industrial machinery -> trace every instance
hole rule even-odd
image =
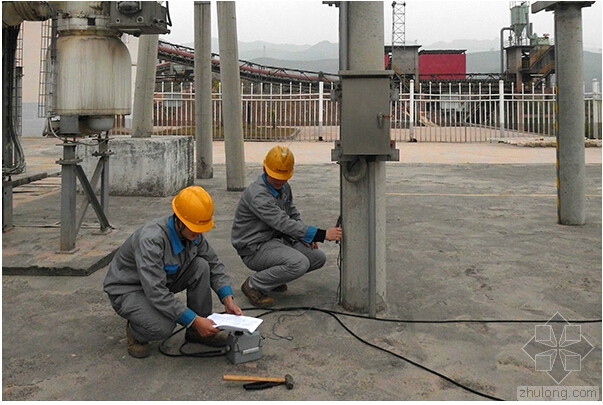
[[[75,240],[87,206],[91,204],[99,220],[101,232],[108,232],[111,228],[107,217],[109,158],[111,153],[108,149],[108,132],[113,126],[115,116],[131,114],[131,60],[129,52],[120,37],[125,33],[136,36],[148,34],[169,34],[169,10],[155,1],[120,1],[112,2],[60,1],[56,2],[3,2],[3,72],[13,72],[14,63],[8,50],[13,49],[14,35],[4,35],[16,31],[23,20],[52,21],[49,47],[46,53],[44,104],[44,114],[47,119],[46,135],[57,136],[63,143],[63,158],[56,162],[61,165],[61,233],[60,252],[75,252]],[[12,132],[7,126],[12,126],[14,97],[7,91],[8,96],[3,97],[4,122],[3,127],[3,173],[15,173],[14,168],[8,166],[13,160],[10,155],[11,150],[19,150],[17,136],[9,137]],[[94,136],[89,142],[97,142],[99,161],[91,181],[87,179],[76,156],[75,148],[82,137]],[[76,177],[80,182],[87,199],[76,218]],[[101,198],[100,204],[93,192],[100,180]],[[11,77],[5,77],[4,86],[10,86],[13,81]]]

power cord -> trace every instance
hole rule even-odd
[[[281,324],[281,320],[286,316],[301,316],[311,311],[321,312],[331,316],[352,336],[361,342],[373,348],[389,354],[432,374],[466,391],[487,399],[500,401],[504,399],[480,392],[457,381],[439,372],[414,361],[404,356],[369,342],[357,335],[339,319],[338,315],[358,318],[372,321],[417,324],[489,323],[562,323],[566,322],[575,324],[596,323],[601,323],[602,319],[570,320],[535,320],[525,319],[521,320],[515,319],[486,319],[482,320],[470,319],[421,320],[416,320],[381,318],[374,318],[364,315],[343,312],[313,307],[287,307],[269,309],[256,316],[260,318],[266,315],[278,312],[305,311],[296,315],[281,315],[273,325],[272,332],[279,339],[293,340],[293,336],[283,336],[276,333],[276,326]],[[175,357],[211,357],[224,355],[229,351],[228,347],[223,349],[190,353],[183,350],[186,342],[179,347],[179,354],[168,353],[162,346],[175,335],[186,328],[182,327],[174,332],[158,346],[159,351],[166,356]],[[336,263],[340,273],[340,279],[337,291],[338,303],[341,299],[341,243]],[[259,310],[258,307],[242,308],[243,311]],[[341,225],[341,215],[338,220],[338,225]]]
[[[278,312],[305,311],[296,315],[281,315],[273,325],[273,334],[281,339],[293,340],[293,336],[281,336],[274,331],[276,327],[285,316],[301,316],[311,311],[320,312],[331,316],[352,336],[364,344],[398,358],[440,378],[458,387],[481,397],[493,400],[503,400],[498,398],[478,391],[454,380],[446,375],[418,363],[404,356],[369,342],[359,336],[355,333],[339,319],[338,315],[358,318],[372,321],[417,324],[442,324],[465,323],[563,323],[585,324],[590,323],[601,323],[602,319],[564,320],[531,320],[505,319],[501,320],[493,319],[476,320],[472,319],[420,320],[414,320],[383,318],[373,318],[363,315],[313,307],[300,307],[271,308],[255,317],[261,318],[266,315]],[[158,347],[159,351],[164,355],[171,357],[214,357],[226,355],[231,348],[226,347],[221,349],[195,352],[188,352],[184,350],[188,342],[181,343],[178,354],[170,353],[164,348],[165,344],[177,334],[186,329],[182,327],[173,332],[170,336],[161,342]],[[249,308],[242,308],[243,311],[260,310],[254,306]]]
[[[337,315],[347,316],[370,320],[386,322],[426,324],[470,323],[561,323],[567,322],[570,323],[601,323],[602,319],[572,320],[489,320],[461,320],[457,319],[441,320],[413,320],[378,318],[372,318],[364,315],[354,314],[331,310],[313,307],[287,307],[270,309],[258,315],[260,318],[266,315],[276,312],[281,312],[296,311],[303,310],[305,314],[310,311],[315,311],[327,314],[334,318],[348,333],[361,342],[371,347],[394,356],[436,376],[456,386],[481,397],[493,400],[503,400],[500,398],[485,394],[456,381],[449,377],[439,372],[418,363],[404,356],[381,347],[367,341],[356,334],[339,319]],[[241,309],[244,311],[258,310],[258,308],[253,307]]]
[[[281,324],[281,320],[287,316],[292,317],[297,317],[302,316],[308,312],[310,310],[307,310],[299,314],[294,315],[288,314],[280,315],[277,320],[278,321],[274,323],[272,327],[272,334],[277,338],[267,337],[273,340],[285,339],[290,341],[294,339],[294,337],[289,335],[285,336],[281,335],[276,332],[276,327]]]

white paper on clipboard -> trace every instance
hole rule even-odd
[[[228,330],[241,331],[252,333],[256,330],[263,321],[262,319],[253,317],[245,316],[241,316],[229,314],[220,314],[214,313],[207,317],[214,322],[216,327],[220,329]]]

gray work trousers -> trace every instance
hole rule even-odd
[[[301,242],[297,241],[289,241],[281,239],[273,239],[262,244],[256,252],[250,255],[241,258],[247,267],[256,272],[250,278],[250,287],[266,293],[279,286],[301,277],[306,273],[323,267],[326,261],[326,254],[320,249],[313,249]]]
[[[131,332],[134,338],[141,343],[157,340],[163,340],[170,336],[177,324],[175,320],[170,319],[157,310],[148,299],[142,290],[120,295],[109,295],[111,304],[117,314],[129,321]],[[167,286],[171,292],[176,293],[186,290],[187,302],[187,307],[200,316],[206,317],[212,313],[212,298],[210,284],[210,271],[209,264],[202,258],[196,257],[186,269],[181,269],[173,280],[168,279]]]

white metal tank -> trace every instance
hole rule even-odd
[[[59,35],[57,42],[56,94],[54,112],[58,115],[108,116],[126,114],[131,114],[131,60],[129,52],[124,43],[115,34],[97,33],[70,33],[70,35]]]

